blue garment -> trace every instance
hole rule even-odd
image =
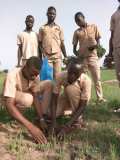
[[[53,80],[53,67],[48,64],[48,60],[46,56],[43,60],[42,69],[41,67],[40,76],[40,80]]]

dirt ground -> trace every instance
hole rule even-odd
[[[22,130],[21,129],[22,126],[18,123],[17,122],[13,122],[10,126],[10,124],[8,125],[0,123],[0,155],[3,157],[0,157],[0,160],[95,160],[90,156],[88,155],[84,156],[84,159],[81,159],[78,154],[78,145],[81,145],[79,141],[75,141],[75,139],[72,144],[59,143],[58,145],[54,143],[54,147],[46,146],[40,147],[42,146],[36,146],[36,145],[32,140],[28,132],[29,138],[21,133],[26,133]]]

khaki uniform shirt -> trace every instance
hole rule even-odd
[[[22,57],[23,61],[24,59],[28,59],[33,56],[38,56],[38,37],[36,33],[32,31],[31,32],[23,31],[22,33],[17,36],[17,45],[22,45]]]
[[[52,27],[46,24],[47,25],[42,26],[39,31],[39,41],[42,42],[43,51],[44,53],[42,54],[52,55],[50,54],[60,53],[61,51],[61,41],[64,41],[64,38],[62,29],[57,25],[56,24],[53,26]]]
[[[116,48],[120,47],[120,9],[119,9],[111,16],[110,29],[110,30],[114,32],[113,43],[113,47]]]
[[[88,47],[90,47],[97,44],[96,38],[97,39],[99,39],[101,37],[99,32],[97,26],[93,24],[91,25],[86,24],[88,25],[84,28],[79,28],[74,32],[73,41],[73,45],[77,45],[79,42],[79,52],[80,56],[86,57],[93,56],[97,56],[97,52],[95,48],[92,52],[88,50]]]
[[[91,96],[91,81],[90,79],[86,74],[82,73],[78,79],[74,82],[73,83],[72,85],[76,85],[74,86],[79,87],[80,91],[80,99],[89,101],[89,100]],[[67,71],[66,71],[59,73],[56,80],[56,85],[55,83],[53,91],[55,94],[59,94],[60,92],[61,87],[63,86],[65,87],[69,85],[69,83],[67,81]]]
[[[14,69],[10,72],[7,74],[6,79],[4,85],[3,91],[3,95],[4,97],[8,97],[15,98],[16,92],[16,91],[27,92],[31,85],[34,83],[39,81],[37,77],[36,80],[32,81],[29,81],[24,78],[22,74],[21,68],[16,68]]]

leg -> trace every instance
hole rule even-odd
[[[73,84],[72,84],[66,87],[65,90],[66,94],[68,98],[68,100],[70,104],[70,106],[73,112],[76,110],[79,104],[80,100],[80,93],[81,93],[79,84],[77,83]]]
[[[116,75],[119,82],[119,86],[120,84],[120,48],[116,48],[114,51],[114,57],[115,65]]]
[[[17,91],[16,94],[15,101],[17,106],[20,107],[22,106],[29,107],[33,104],[33,98],[32,94],[28,93],[24,93],[24,92]]]
[[[51,81],[47,80],[43,81],[41,81],[40,84],[39,88],[40,86],[40,95],[42,95],[42,97],[41,106],[43,110],[43,114],[46,114],[49,108],[51,102],[52,92],[53,86]]]
[[[90,57],[88,60],[88,68],[91,73],[91,75],[93,79],[95,87],[97,98],[98,100],[102,100],[103,98],[103,94],[101,82],[100,77],[100,68],[99,64],[98,59],[97,57]]]
[[[55,59],[53,64],[54,74],[54,78],[56,79],[57,74],[61,72],[61,59],[57,59],[59,58]]]
[[[56,117],[64,115],[64,111],[68,109],[70,110],[70,105],[67,97],[65,93],[63,93],[63,94],[59,96],[58,101],[58,103],[56,113]]]

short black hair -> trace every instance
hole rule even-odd
[[[72,56],[68,58],[68,61],[67,68],[71,69],[69,68],[73,68],[72,69],[74,68],[76,71],[76,69],[84,71],[84,67],[83,60],[78,57]]]
[[[83,13],[81,12],[77,12],[75,15],[75,20],[77,20],[77,17],[80,16],[82,16],[85,20],[85,17]]]
[[[27,15],[26,18],[26,20],[30,18],[32,18],[34,21],[34,17],[31,15]]]
[[[42,66],[42,59],[39,58],[35,56],[30,57],[27,61],[26,64],[28,67],[33,67],[38,70],[40,70]]]
[[[48,6],[47,12],[51,11],[49,10],[54,10],[56,13],[56,11],[55,7],[51,6],[49,8]]]
[[[83,60],[78,57],[74,56],[69,56],[67,60],[67,65],[71,63],[75,63],[79,64],[83,63]]]

